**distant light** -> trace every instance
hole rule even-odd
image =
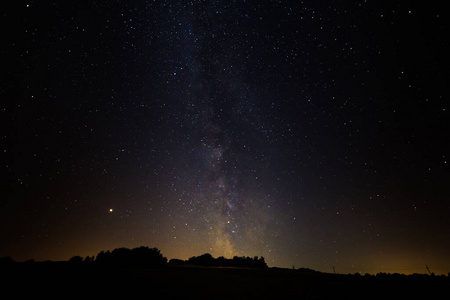
[[[113,211],[112,207],[110,210],[109,208],[109,212],[112,213]]]

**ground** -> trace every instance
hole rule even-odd
[[[31,293],[36,296],[40,293],[48,295],[80,295],[105,298],[111,296],[129,298],[135,295],[141,298],[176,299],[332,299],[406,299],[414,297],[442,296],[450,288],[450,279],[446,276],[404,276],[400,275],[372,276],[364,276],[329,274],[307,271],[274,268],[256,269],[179,266],[171,266],[159,268],[152,268],[137,266],[101,266],[93,264],[83,264],[55,263],[44,263],[19,264],[1,268],[1,274],[7,283],[2,290],[6,292],[9,288],[16,290],[16,295]]]

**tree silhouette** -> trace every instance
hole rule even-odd
[[[74,256],[68,260],[70,261],[68,262],[73,263],[81,263],[83,260],[84,259],[80,256]]]
[[[254,258],[248,257],[241,257],[235,256],[231,259],[227,259],[222,256],[216,259],[212,257],[209,253],[202,254],[204,255],[189,258],[187,262],[194,265],[209,266],[235,267],[254,268],[268,268],[263,257],[258,258],[257,256],[253,257]]]
[[[96,257],[95,262],[100,263],[110,263],[114,260],[112,260],[112,255],[110,251],[109,250],[105,252],[103,251],[99,252]]]
[[[117,248],[112,251],[102,251],[96,256],[95,262],[99,263],[103,263],[127,265],[133,265],[156,266],[162,266],[167,263],[167,259],[161,254],[160,250],[156,248],[151,248],[142,246],[137,248],[132,249],[124,248]]]
[[[0,266],[8,265],[12,265],[14,262],[14,261],[11,257],[7,256],[3,257],[1,257],[0,260]]]
[[[188,262],[192,264],[198,265],[209,266],[214,265],[214,259],[211,254],[207,253],[197,257],[193,257],[189,258]]]

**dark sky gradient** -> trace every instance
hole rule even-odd
[[[450,52],[445,1],[323,1],[98,1],[3,1],[1,5],[2,35],[1,53],[2,69],[0,86],[2,131],[1,142],[2,195],[0,202],[0,256],[8,255],[17,260],[65,260],[75,255],[94,255],[103,250],[144,245],[159,248],[165,257],[185,259],[207,252],[215,256],[264,256],[269,266],[306,267],[321,271],[347,273],[364,272],[426,273],[425,264],[437,274],[450,272],[449,111],[449,65],[444,62]]]

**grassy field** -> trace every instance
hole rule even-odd
[[[19,263],[1,268],[3,291],[7,291],[11,284],[26,287],[35,286],[34,294],[46,291],[50,294],[60,288],[65,295],[89,295],[105,299],[111,296],[128,299],[135,295],[145,299],[378,299],[443,298],[447,297],[450,290],[450,279],[446,276],[408,276],[398,275],[370,276],[338,275],[279,268],[257,269],[180,266],[169,266],[161,268],[149,268],[134,266],[121,266],[90,264],[52,263]]]

